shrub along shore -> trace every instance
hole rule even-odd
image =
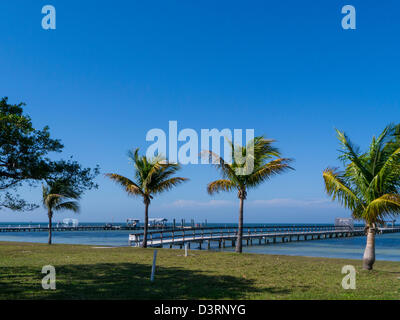
[[[149,282],[154,249],[149,249],[122,247],[109,248],[81,245],[50,245],[35,243],[0,242],[0,299],[400,299],[400,262],[377,261],[375,269],[371,271],[363,270],[361,260],[249,254],[239,255],[227,252],[197,251],[189,251],[189,257],[184,257],[184,250],[166,249],[158,249],[156,273],[154,283]],[[53,265],[56,270],[56,290],[43,290],[41,283],[44,276],[41,272],[44,265]],[[356,289],[343,289],[341,283],[344,276],[341,272],[344,265],[353,265],[356,269]]]

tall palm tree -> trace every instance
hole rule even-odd
[[[336,130],[342,149],[339,159],[343,161],[345,168],[342,172],[333,168],[326,168],[323,173],[326,192],[331,196],[333,200],[337,199],[340,204],[352,211],[353,218],[357,220],[364,220],[366,225],[367,241],[363,258],[363,269],[371,270],[375,261],[375,236],[378,224],[383,223],[384,218],[400,214],[400,196],[399,192],[400,182],[400,126],[388,125],[377,138],[374,136],[367,152],[361,153],[344,132]]]
[[[236,250],[237,254],[242,252],[243,220],[243,214],[244,200],[246,199],[248,190],[256,187],[274,175],[282,173],[289,169],[294,169],[289,166],[291,159],[285,158],[280,158],[280,153],[277,148],[272,146],[274,140],[266,139],[263,136],[252,139],[246,146],[238,146],[229,141],[231,148],[232,162],[228,163],[221,157],[210,151],[201,152],[213,158],[213,163],[219,168],[223,178],[212,182],[208,184],[207,190],[210,195],[223,191],[230,191],[237,190],[237,195],[240,201],[239,210],[239,218]],[[252,161],[246,161],[243,159],[249,159]]]
[[[66,184],[61,181],[54,181],[46,183],[48,184],[42,186],[43,196],[43,205],[47,210],[49,222],[49,227],[48,244],[50,245],[52,242],[52,221],[53,213],[57,211],[68,210],[75,212],[79,212],[79,205],[77,201],[73,201],[80,198],[80,194],[71,186]]]
[[[109,173],[105,175],[122,186],[129,195],[138,196],[142,197],[145,205],[144,234],[142,245],[145,249],[147,246],[148,219],[148,209],[154,195],[164,192],[183,182],[188,180],[187,178],[177,177],[172,177],[180,168],[180,164],[169,163],[161,156],[157,156],[151,159],[150,159],[145,156],[139,156],[139,149],[127,153],[134,165],[135,170],[134,181],[119,174]]]

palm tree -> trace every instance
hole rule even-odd
[[[342,171],[332,168],[324,169],[323,176],[327,194],[331,196],[333,200],[337,199],[340,204],[351,210],[354,219],[364,221],[366,225],[367,241],[363,258],[363,269],[371,270],[375,261],[375,235],[378,224],[383,223],[383,219],[400,213],[400,197],[399,193],[400,181],[400,126],[388,125],[378,137],[374,136],[368,150],[362,154],[357,147],[353,145],[347,135],[343,132],[336,130],[338,138],[342,147],[342,152],[340,158],[346,168]]]
[[[47,209],[49,222],[49,229],[48,244],[50,245],[52,242],[52,221],[53,213],[57,211],[68,210],[75,212],[79,212],[79,205],[77,201],[73,201],[80,198],[80,194],[71,186],[60,181],[52,181],[47,183],[47,185],[42,185],[43,195],[43,206]]]
[[[135,176],[134,181],[119,174],[109,173],[105,175],[122,186],[129,195],[138,196],[142,197],[145,205],[144,234],[144,238],[142,243],[142,247],[147,248],[148,217],[148,209],[154,195],[164,192],[183,182],[188,180],[187,178],[177,177],[172,177],[180,168],[180,164],[168,163],[163,157],[159,156],[150,159],[145,156],[139,156],[139,148],[127,154],[133,163],[135,168]]]
[[[271,146],[274,141],[263,137],[256,137],[248,143],[245,147],[236,145],[229,141],[231,145],[231,152],[232,160],[229,164],[222,158],[210,151],[203,151],[202,153],[214,158],[213,163],[219,168],[223,178],[212,182],[208,184],[207,190],[210,195],[223,191],[230,191],[237,190],[237,195],[240,201],[239,210],[239,218],[236,250],[237,254],[242,252],[243,218],[243,211],[244,201],[247,196],[247,191],[258,186],[263,182],[269,179],[271,176],[282,173],[289,169],[294,169],[289,166],[291,159],[285,158],[280,158],[280,153],[277,148]],[[252,161],[246,161],[243,159],[250,160]]]

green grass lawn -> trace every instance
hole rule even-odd
[[[376,262],[375,271],[365,271],[361,269],[361,261],[355,260],[248,254],[237,254],[224,252],[190,251],[190,256],[184,258],[183,250],[159,249],[158,254],[155,282],[151,284],[149,280],[154,249],[127,248],[96,248],[92,246],[70,245],[52,245],[25,243],[0,242],[0,299],[400,299],[400,262]],[[43,290],[41,284],[42,275],[41,270],[44,265],[52,265],[56,268],[57,278],[57,290]],[[357,271],[356,290],[344,290],[340,284],[344,276],[341,272],[342,267],[349,264],[354,265]]]

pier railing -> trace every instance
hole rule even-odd
[[[174,243],[183,243],[189,241],[198,241],[214,239],[224,239],[237,237],[238,231],[237,227],[228,226],[226,227],[215,227],[193,228],[188,229],[182,228],[169,229],[149,231],[147,239],[150,244],[155,244],[160,245]],[[351,229],[347,227],[323,226],[308,225],[294,226],[289,225],[285,226],[247,226],[243,228],[243,237],[258,236],[266,236],[276,234],[309,234],[339,232],[355,232],[359,233],[363,231],[364,227],[358,227]],[[143,232],[130,233],[129,241],[138,244],[143,241]]]

